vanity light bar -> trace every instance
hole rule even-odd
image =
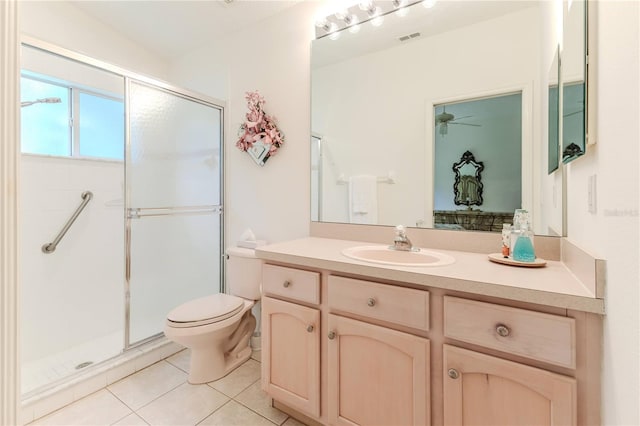
[[[316,40],[328,36],[335,36],[341,31],[347,29],[353,30],[357,26],[370,21],[375,21],[379,26],[384,16],[410,7],[419,3],[423,3],[424,0],[399,0],[379,2],[368,0],[355,5],[349,8],[337,12],[320,19],[316,23]],[[436,0],[428,0],[432,6]]]

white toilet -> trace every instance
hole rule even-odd
[[[215,294],[187,302],[173,309],[167,316],[164,332],[167,338],[191,349],[191,361],[188,381],[193,384],[207,383],[221,378],[236,368],[251,356],[250,339],[256,327],[256,320],[251,311],[255,301],[260,300],[261,260],[256,257],[253,249],[233,247],[227,250],[228,257],[226,274],[228,291],[232,294]]]

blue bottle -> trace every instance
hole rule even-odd
[[[531,231],[528,230],[528,226],[524,225],[522,228],[521,232],[516,241],[513,251],[512,256],[514,260],[522,262],[535,262],[536,257],[533,245],[532,235]]]

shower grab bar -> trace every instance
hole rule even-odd
[[[81,195],[82,200],[83,200],[79,206],[70,218],[65,224],[59,233],[54,240],[50,243],[45,243],[41,248],[43,253],[48,254],[52,253],[56,250],[57,246],[83,210],[92,198],[94,194],[90,191],[84,191]]]

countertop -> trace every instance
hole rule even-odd
[[[345,273],[393,281],[410,283],[414,285],[451,290],[600,314],[604,314],[604,300],[596,297],[561,261],[547,261],[547,266],[540,268],[524,268],[493,263],[488,260],[487,254],[425,248],[425,250],[440,252],[451,256],[456,260],[453,264],[441,266],[429,266],[413,267],[377,264],[352,259],[343,255],[341,250],[351,247],[375,244],[365,242],[309,237],[260,247],[256,249],[257,256],[263,260],[331,271],[337,273]]]

